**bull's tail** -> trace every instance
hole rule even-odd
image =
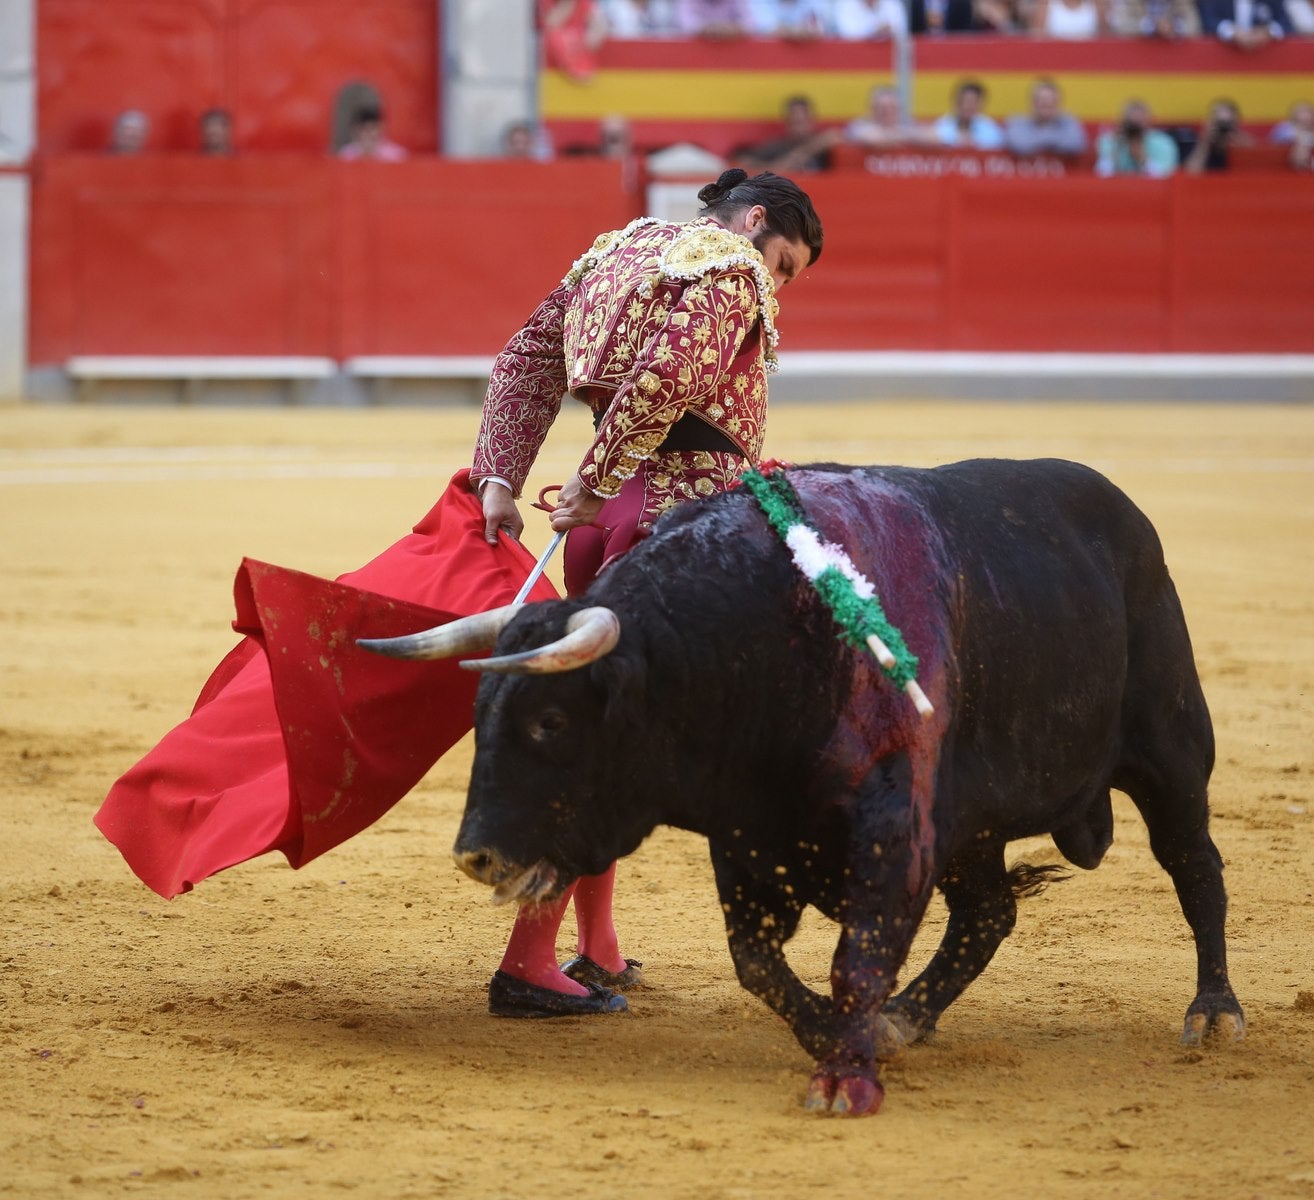
[[[1053,883],[1060,883],[1070,878],[1072,873],[1059,864],[1032,865],[1020,860],[1007,871],[1007,880],[1015,898],[1022,899],[1037,896]]]

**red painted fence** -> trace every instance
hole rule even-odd
[[[43,153],[103,150],[114,115],[128,107],[143,110],[151,120],[150,150],[196,151],[198,116],[209,107],[224,107],[233,114],[239,151],[319,151],[329,146],[334,97],[345,84],[364,80],[376,87],[387,105],[389,136],[414,152],[435,152],[438,138],[438,4],[431,0],[156,0],[39,0],[37,7],[38,145]]]
[[[599,230],[620,226],[643,208],[613,163],[581,160],[546,164],[414,160],[399,164],[361,164],[306,157],[262,156],[223,161],[164,156],[122,160],[73,155],[39,160],[33,173],[31,364],[56,366],[71,354],[483,354],[494,352]],[[1154,181],[1019,177],[884,178],[846,170],[807,182],[828,230],[824,256],[784,294],[781,324],[784,349],[917,349],[1314,352],[1314,176],[1260,172]]]

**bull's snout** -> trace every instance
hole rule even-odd
[[[544,858],[528,866],[506,861],[495,851],[487,848],[461,849],[459,845],[452,853],[456,865],[471,878],[494,888],[492,902],[496,905],[512,902],[534,904],[554,898],[561,892],[558,870]]]
[[[500,858],[489,850],[483,849],[464,851],[458,849],[453,852],[454,860],[459,869],[476,881],[494,886],[500,879]]]

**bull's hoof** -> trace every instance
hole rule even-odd
[[[884,1089],[873,1073],[866,1073],[837,1076],[824,1069],[813,1074],[804,1102],[806,1111],[843,1116],[874,1115],[879,1109],[884,1097]]]
[[[1188,1012],[1181,1040],[1183,1046],[1198,1047],[1207,1040],[1219,1043],[1236,1043],[1245,1038],[1245,1023],[1243,1014],[1238,1011]]]
[[[904,1053],[908,1043],[898,1018],[891,1019],[882,1013],[877,1015],[873,1023],[873,1053],[876,1060],[882,1063],[894,1062]]]
[[[548,1018],[628,1012],[628,1004],[624,997],[598,985],[588,983],[589,994],[581,996],[559,992],[520,980],[500,970],[494,974],[488,989],[490,1014],[499,1017],[522,1018]]]
[[[886,1003],[881,1013],[888,1025],[901,1040],[904,1046],[930,1041],[935,1031],[935,1023],[910,1002],[902,1002],[897,996]]]

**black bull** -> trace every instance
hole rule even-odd
[[[1016,897],[1041,883],[1048,870],[1004,865],[1008,841],[1047,833],[1070,863],[1094,869],[1112,840],[1111,787],[1129,794],[1147,824],[1152,852],[1171,877],[1198,949],[1197,994],[1187,1010],[1184,1040],[1197,1043],[1209,1030],[1240,1038],[1243,1015],[1227,979],[1222,862],[1208,831],[1207,785],[1214,758],[1213,732],[1179,602],[1152,524],[1117,488],[1093,471],[1069,462],[977,460],[931,469],[804,467],[789,475],[821,535],[845,548],[920,661],[919,680],[936,709],[925,722],[868,655],[838,640],[836,624],[748,493],[739,490],[672,511],[649,539],[600,575],[583,600],[528,605],[496,636],[497,655],[515,655],[560,638],[568,616],[599,605],[619,617],[619,643],[587,666],[549,674],[486,674],[478,693],[473,777],[454,853],[465,870],[514,899],[540,899],[632,852],[659,823],[707,836],[738,980],[784,1018],[816,1064],[807,1106],[841,1112],[873,1111],[883,1095],[875,1064],[903,1042],[927,1038],[940,1015],[984,968],[1015,923]],[[840,924],[828,998],[808,989],[789,968],[783,950],[809,904]],[[940,887],[949,913],[943,940],[924,972],[891,995],[933,888]]]

